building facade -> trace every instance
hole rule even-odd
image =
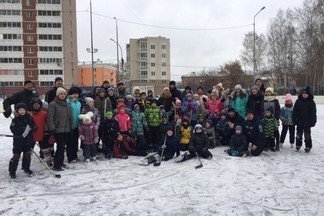
[[[111,85],[116,85],[116,82],[117,68],[111,65],[107,64],[95,64],[94,67],[94,82],[95,86],[100,86],[102,85],[104,81],[108,81]],[[78,70],[77,81],[77,85],[80,86],[92,86],[92,78],[93,80],[92,73],[92,68],[91,64],[82,64],[84,65],[79,65]]]
[[[2,88],[2,94],[11,94],[22,88],[24,80],[32,80],[41,94],[53,86],[55,78],[59,76],[63,78],[66,87],[73,85],[76,79],[77,65],[77,42],[76,19],[76,0],[0,0],[0,80]]]
[[[170,40],[164,37],[144,37],[146,38],[134,39],[130,39],[130,43],[126,45],[127,56],[126,67],[126,80],[132,92],[135,87],[139,87],[142,91],[153,90],[154,95],[159,95],[164,87],[167,86],[170,80]]]

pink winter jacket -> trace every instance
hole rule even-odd
[[[118,122],[119,124],[120,132],[126,132],[131,130],[131,121],[130,116],[126,113],[118,113],[115,117],[115,118]]]
[[[207,112],[208,110],[209,114],[213,114],[218,115],[222,110],[222,103],[220,99],[216,99],[216,101],[213,101],[209,98],[207,101]]]
[[[92,122],[91,124],[86,124],[82,123],[78,128],[79,132],[79,136],[83,135],[85,138],[86,139],[82,140],[82,143],[86,145],[90,145],[94,144],[94,139],[97,138],[98,138],[98,126]]]

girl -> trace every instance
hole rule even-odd
[[[295,135],[295,126],[293,123],[292,119],[293,107],[293,103],[291,94],[286,94],[285,99],[285,103],[284,107],[281,108],[280,118],[282,122],[282,128],[280,140],[281,147],[282,147],[286,137],[287,133],[288,129],[289,131],[289,139],[291,147],[292,148],[294,147]]]
[[[182,109],[184,113],[185,116],[189,118],[190,124],[193,127],[197,122],[197,115],[199,110],[198,109],[198,105],[193,99],[192,101],[192,96],[191,94],[187,94],[185,99],[182,105]]]
[[[234,109],[241,117],[245,118],[246,116],[246,109],[247,97],[245,93],[240,84],[239,84],[235,86],[235,91],[233,97],[232,101],[231,99],[230,107]]]
[[[131,121],[130,116],[126,113],[126,109],[124,104],[120,103],[117,108],[117,113],[115,117],[119,125],[120,133],[129,133],[131,129]]]

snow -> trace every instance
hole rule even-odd
[[[268,152],[259,157],[237,158],[227,156],[223,151],[224,147],[211,150],[214,156],[212,160],[202,160],[204,166],[196,171],[194,167],[200,163],[195,159],[178,164],[173,161],[164,162],[158,167],[151,166],[147,167],[139,165],[141,158],[137,157],[131,157],[127,160],[114,159],[98,161],[97,165],[91,162],[87,164],[81,163],[69,165],[70,169],[61,172],[62,179],[54,178],[40,163],[37,158],[33,157],[31,169],[36,173],[34,177],[27,177],[19,167],[16,180],[10,180],[8,176],[8,163],[11,157],[12,139],[0,137],[0,215],[145,215],[252,215],[324,215],[324,156],[324,149],[321,145],[324,138],[323,130],[324,126],[324,105],[318,105],[318,122],[316,127],[312,129],[313,141],[313,148],[309,154],[304,153],[303,148],[298,152],[290,148],[287,141],[282,150],[276,153]],[[1,114],[0,121],[0,127],[1,133],[10,134],[8,127],[11,119],[5,119]]]

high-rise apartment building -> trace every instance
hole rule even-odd
[[[139,87],[142,91],[146,91],[149,89],[153,90],[155,95],[160,95],[164,87],[169,85],[167,84],[170,80],[170,40],[164,37],[144,37],[146,38],[134,39],[130,39],[130,43],[126,45],[127,56],[126,69],[126,78],[132,90],[136,87]]]
[[[2,94],[11,94],[20,89],[25,80],[32,80],[42,94],[54,84],[54,79],[59,76],[63,78],[66,87],[70,86],[75,82],[78,65],[77,58],[76,6],[76,0],[0,0],[0,80],[2,88]]]

